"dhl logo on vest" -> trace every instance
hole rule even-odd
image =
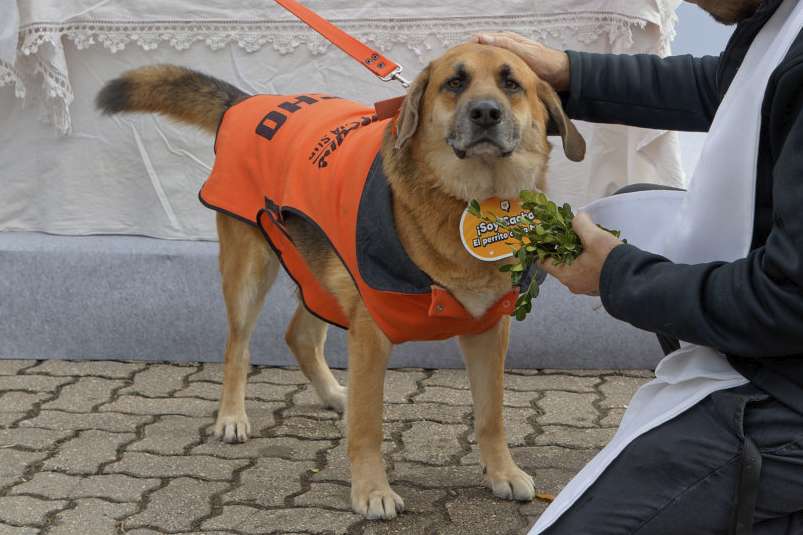
[[[257,126],[256,133],[269,141],[273,140],[276,135],[292,116],[305,106],[309,107],[323,100],[335,100],[341,97],[313,94],[303,94],[290,97],[293,99],[278,104],[276,109],[270,111]],[[310,162],[320,168],[324,168],[328,166],[327,158],[335,152],[344,142],[348,134],[361,127],[369,125],[378,120],[376,115],[362,116],[358,119],[338,126],[323,135],[311,151],[309,158]]]

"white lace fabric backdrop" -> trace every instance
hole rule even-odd
[[[215,239],[213,214],[197,201],[196,193],[207,176],[214,157],[210,136],[152,115],[101,117],[93,108],[93,98],[103,83],[125,70],[145,64],[174,63],[198,69],[231,82],[249,92],[285,93],[321,91],[368,103],[401,93],[398,84],[385,84],[269,0],[239,0],[234,7],[223,0],[188,1],[58,0],[0,0],[0,168],[0,230],[48,232],[58,234],[132,234],[172,239]],[[669,54],[678,0],[510,0],[488,3],[446,0],[435,5],[414,0],[357,2],[350,0],[305,0],[305,4],[404,65],[411,78],[431,59],[479,31],[511,30],[558,48],[601,52]],[[550,168],[548,194],[577,207],[635,181],[680,186],[684,183],[676,133],[615,126],[578,124],[589,145],[587,158],[581,165],[566,161],[557,142]]]

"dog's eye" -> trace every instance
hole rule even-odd
[[[504,89],[510,92],[515,92],[521,90],[521,86],[518,82],[511,78],[507,78],[504,82]]]
[[[465,86],[465,78],[461,77],[455,77],[450,79],[446,83],[446,87],[453,91],[457,91],[462,90]]]

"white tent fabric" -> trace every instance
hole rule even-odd
[[[168,62],[196,68],[227,80],[250,92],[288,93],[314,90],[328,92],[368,103],[400,93],[397,86],[383,84],[275,4],[262,0],[240,0],[235,8],[223,0],[190,1],[56,0],[0,0],[0,87],[0,188],[5,202],[0,203],[0,230],[39,231],[68,235],[131,234],[174,239],[214,239],[214,218],[194,197],[213,162],[212,141],[205,135],[154,116],[100,118],[91,103],[101,84],[124,70],[145,64]],[[676,0],[506,0],[490,4],[449,0],[432,5],[415,0],[356,2],[352,0],[306,0],[305,4],[391,56],[414,75],[427,61],[478,31],[513,30],[556,47],[608,52],[639,52],[667,54],[674,31]],[[645,181],[677,186],[684,182],[676,134],[615,126],[582,124],[590,149],[585,163],[572,165],[555,149],[547,192],[558,200],[581,206],[628,183]],[[17,44],[16,57],[8,52]]]

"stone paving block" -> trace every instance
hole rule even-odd
[[[49,535],[74,535],[81,533],[96,535],[116,535],[120,533],[120,520],[126,516],[135,512],[137,508],[136,504],[131,503],[117,504],[95,499],[83,499],[78,502],[75,508],[67,510],[58,514],[48,532]]]
[[[277,385],[266,383],[249,383],[246,388],[246,398],[265,401],[278,401],[283,402],[288,394],[296,390],[296,385]],[[221,385],[216,383],[206,382],[192,382],[188,387],[179,391],[174,395],[177,397],[196,397],[209,400],[218,401],[221,395]]]
[[[565,469],[577,472],[591,460],[598,451],[597,449],[576,449],[552,446],[531,446],[527,447],[515,447],[510,450],[513,458],[521,468],[530,473],[545,468]],[[470,453],[461,459],[461,464],[470,465],[476,465],[480,463],[479,449],[475,445]]]
[[[124,452],[121,460],[105,467],[104,473],[122,473],[132,475],[136,477],[156,477],[161,478],[187,476],[201,479],[230,481],[236,469],[248,464],[248,460],[226,460],[208,456],[164,456],[138,452]]]
[[[194,523],[211,513],[211,505],[210,500],[213,495],[224,490],[228,484],[223,482],[215,483],[186,478],[178,478],[170,481],[167,486],[154,492],[150,497],[148,504],[144,511],[126,519],[123,524],[127,528],[147,526],[170,532],[183,531],[190,531]],[[234,526],[223,526],[229,528]]]
[[[600,426],[605,427],[618,427],[620,424],[625,412],[625,409],[613,408],[608,410],[608,414],[600,421]]]
[[[472,401],[471,392],[468,390],[460,390],[451,388],[436,386],[426,386],[423,392],[415,398],[415,402],[426,402],[465,406],[472,406]]]
[[[202,528],[207,530],[226,529],[234,529],[245,534],[266,535],[293,533],[328,534],[345,535],[351,526],[362,520],[361,516],[346,512],[337,512],[315,508],[299,508],[275,510],[264,510],[246,506],[224,506],[222,514],[206,521],[202,524]]]
[[[450,425],[431,422],[414,422],[410,429],[401,433],[404,445],[404,450],[398,454],[398,457],[408,461],[414,461],[429,464],[446,464],[453,458],[462,454],[463,452],[459,438],[467,432],[468,428],[464,425]]]
[[[613,436],[615,429],[610,428],[596,429],[581,429],[558,426],[544,426],[543,433],[539,434],[535,439],[536,445],[552,445],[564,447],[587,448],[601,448],[605,446]]]
[[[264,382],[276,384],[295,385],[305,384],[309,382],[300,370],[285,368],[260,367],[255,374],[248,377],[249,383],[254,382]]]
[[[40,535],[40,530],[36,528],[22,527],[13,526],[0,522],[0,535]]]
[[[71,474],[95,474],[103,463],[115,460],[117,456],[117,449],[122,445],[134,439],[136,435],[128,433],[113,433],[97,430],[87,430],[81,432],[78,437],[69,440],[60,446],[56,455],[44,462],[43,469],[48,470],[61,471]]]
[[[294,498],[293,505],[301,507],[321,507],[346,511],[351,511],[350,485],[346,485],[330,483],[313,483],[308,491],[301,495]]]
[[[164,415],[175,414],[189,416],[210,417],[215,414],[218,404],[212,401],[190,398],[155,398],[132,395],[124,395],[114,401],[101,406],[99,410],[103,412],[114,412],[128,414]]]
[[[243,458],[253,459],[251,458],[275,457],[290,460],[316,460],[319,453],[333,447],[334,443],[330,441],[301,440],[293,437],[272,437],[268,438],[252,438],[242,444],[227,444],[215,439],[209,439],[204,443],[193,448],[190,453],[195,454],[208,455],[230,459]]]
[[[293,405],[283,409],[282,414],[284,418],[298,417],[302,417],[320,420],[340,420],[342,415],[332,409],[324,408],[318,400],[317,402],[299,404],[293,403]]]
[[[120,474],[89,476],[85,477],[69,475],[57,472],[39,472],[30,480],[16,486],[11,490],[11,494],[31,494],[53,499],[102,498],[122,502],[139,502],[144,494],[160,486],[160,479],[150,479],[136,478]]]
[[[197,367],[184,365],[150,365],[135,375],[133,384],[121,390],[119,394],[137,394],[149,397],[168,397],[174,392],[184,387],[184,379],[189,375],[197,371]]]
[[[42,410],[38,416],[19,422],[19,427],[31,427],[61,430],[101,430],[113,432],[134,432],[137,426],[149,421],[153,417],[147,416],[128,415],[115,413],[93,413],[77,414],[58,411]]]
[[[11,391],[0,394],[0,413],[25,413],[33,409],[35,405],[52,396],[52,394],[39,392],[35,393],[25,392]]]
[[[434,403],[417,402],[416,403],[400,404],[387,404],[384,409],[384,416],[386,421],[415,421],[426,420],[441,423],[451,423],[462,422],[464,417],[472,411],[472,407],[462,406],[457,406]]]
[[[60,386],[71,382],[74,378],[66,377],[57,377],[30,375],[16,375],[14,376],[0,376],[0,392],[5,391],[53,392]]]
[[[144,437],[125,448],[129,451],[149,451],[154,453],[179,455],[184,453],[187,448],[204,440],[204,430],[215,421],[211,418],[201,418],[176,415],[167,415],[159,418],[156,422],[146,425],[144,429]]]
[[[417,382],[423,380],[426,376],[425,372],[417,371],[406,371],[388,370],[385,377],[384,392],[384,399],[385,403],[405,403],[409,401],[410,397],[418,391],[418,387]]]
[[[438,369],[433,371],[431,376],[425,379],[423,383],[426,387],[435,386],[440,386],[458,389],[469,390],[469,383],[466,371],[465,369]]]
[[[0,412],[0,428],[6,428],[10,426],[15,422],[21,419],[27,415],[21,412],[7,412],[9,413]]]
[[[287,419],[281,424],[271,430],[272,435],[283,436],[293,436],[305,439],[326,440],[338,439],[343,437],[343,434],[334,422],[330,421],[317,421],[309,418],[293,417]]]
[[[0,359],[0,375],[16,375],[25,369],[37,364],[38,361],[34,360],[6,359]]]
[[[61,391],[58,398],[42,405],[42,409],[53,409],[74,412],[90,412],[95,406],[110,400],[114,390],[124,385],[126,381],[92,377],[80,377],[76,383],[65,386]]]
[[[319,472],[315,473],[310,477],[312,481],[328,481],[350,482],[350,464],[346,452],[347,444],[344,438],[337,446],[328,450],[325,455],[325,465]]]
[[[538,406],[542,409],[543,413],[537,416],[536,421],[541,425],[560,424],[582,427],[595,427],[597,418],[601,416],[593,405],[597,398],[596,394],[580,394],[568,392],[547,391],[538,402]]]
[[[296,393],[292,396],[292,405],[296,407],[300,406],[315,407],[321,407],[321,402],[314,389],[311,385],[306,385],[303,390]],[[267,385],[276,388],[282,386],[286,388],[287,387],[292,385]],[[258,386],[262,385],[265,386],[265,384],[255,383],[254,386]],[[296,390],[299,386],[292,386]]]
[[[199,370],[188,377],[189,382],[201,381],[204,382],[211,382],[220,384],[223,382],[224,374],[224,366],[220,363],[206,363],[199,365]]]
[[[418,487],[451,489],[462,487],[475,487],[483,485],[482,473],[478,466],[430,466],[406,462],[396,462],[389,476],[390,483],[395,486],[396,482],[402,482],[409,483]]]
[[[409,535],[414,534],[439,535],[445,522],[440,514],[428,513],[430,514],[404,514],[390,522],[367,522],[362,532],[362,535]]]
[[[600,386],[600,391],[605,395],[599,406],[607,408],[626,408],[637,389],[648,381],[646,378],[638,378],[615,376],[609,376],[604,378],[604,382]]]
[[[64,439],[72,433],[71,431],[63,431],[43,429],[22,428],[12,429],[0,430],[0,448],[11,446],[42,450],[50,448],[58,441]]]
[[[0,487],[4,487],[9,486],[19,481],[30,466],[46,457],[47,452],[27,452],[8,448],[0,449]]]
[[[47,360],[40,363],[37,367],[30,370],[26,370],[26,373],[37,374],[42,374],[54,376],[96,376],[119,379],[125,379],[135,372],[144,369],[148,364],[144,362],[95,361],[78,361],[56,360]]]
[[[554,495],[557,495],[576,474],[576,471],[550,468],[540,469],[536,475],[536,488],[538,492],[542,492]]]
[[[439,535],[463,535],[467,533],[474,533],[486,535],[504,535],[521,532],[526,526],[526,522],[518,512],[518,506],[517,502],[499,500],[489,491],[475,489],[459,490],[458,497],[446,503],[446,507],[451,523],[440,531]]]
[[[18,525],[40,525],[44,522],[46,515],[66,507],[68,502],[64,501],[48,501],[33,497],[25,496],[7,496],[5,497],[0,497],[0,522]]]
[[[254,465],[241,472],[240,477],[241,485],[235,489],[223,495],[223,503],[233,502],[246,503],[267,507],[278,507],[284,505],[286,496],[303,491],[301,477],[311,474],[316,465],[315,461],[289,461],[277,458],[258,459]]]
[[[585,377],[581,377],[566,375],[542,375],[530,376],[506,375],[505,380],[505,389],[521,391],[545,391],[549,390],[590,393],[594,393],[594,387],[601,381],[597,376]]]
[[[535,521],[546,509],[549,505],[549,503],[536,499],[531,502],[519,506],[519,513],[528,517],[533,517],[533,519],[528,521],[527,527],[531,528]]]

